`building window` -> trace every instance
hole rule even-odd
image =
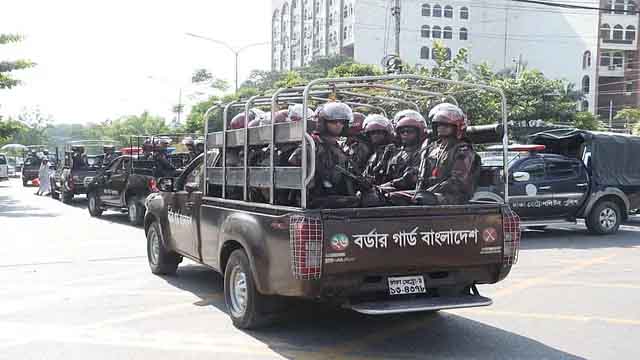
[[[633,53],[627,53],[626,63],[627,67],[627,69],[633,69],[635,64],[634,57]]]
[[[452,39],[452,28],[448,26],[445,26],[443,30],[443,38],[446,39]]]
[[[611,54],[608,52],[604,52],[601,54],[600,65],[603,66],[610,66],[611,64]]]
[[[637,5],[635,1],[632,0],[627,3],[627,14],[631,15],[635,15],[635,13],[637,10]]]
[[[585,75],[582,80],[582,90],[583,94],[589,94],[590,90],[590,80],[589,76]]]
[[[611,30],[610,25],[606,24],[604,24],[601,26],[600,33],[600,37],[604,40],[609,40],[611,37]]]
[[[459,37],[460,40],[468,40],[468,30],[465,28],[460,28]]]
[[[615,25],[613,29],[613,40],[623,40],[624,35],[622,34],[624,33],[623,28],[621,25]]]
[[[636,28],[632,25],[628,25],[630,26],[627,26],[625,34],[625,40],[630,41],[635,41],[636,35]]]
[[[440,5],[436,5],[433,7],[433,11],[432,16],[435,17],[441,17],[442,15],[442,9]]]
[[[444,17],[447,18],[452,18],[453,16],[453,8],[450,6],[448,5],[444,7]]]
[[[586,50],[583,56],[583,69],[585,69],[591,66],[591,52]]]
[[[623,66],[623,53],[621,52],[615,52],[612,59],[612,64],[617,68],[622,68]]]
[[[441,28],[438,26],[434,26],[432,30],[432,37],[437,39],[441,38]]]
[[[426,60],[428,60],[429,59],[430,51],[429,47],[424,46],[424,47],[421,48],[420,54],[420,58]]]
[[[343,30],[343,40],[346,40],[348,35],[348,29],[346,25]]]
[[[426,25],[423,25],[421,29],[421,37],[425,38],[429,38],[430,36],[430,26]]]
[[[614,13],[617,14],[625,14],[625,1],[623,0],[615,0],[614,7]]]
[[[348,7],[346,4],[343,9],[343,18],[347,18],[348,16]]]
[[[585,100],[582,103],[582,111],[589,111],[589,102]]]
[[[469,18],[469,11],[467,7],[462,7],[460,10],[460,18],[466,20]]]
[[[422,16],[427,16],[427,17],[431,16],[431,8],[429,4],[422,4]]]
[[[625,84],[625,92],[630,93],[634,91],[634,85],[632,81],[627,81]]]
[[[445,56],[445,60],[449,61],[450,59],[451,61],[452,56],[452,52],[450,48],[446,48],[445,51],[446,51]]]

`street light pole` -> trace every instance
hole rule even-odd
[[[239,78],[238,71],[239,73],[238,64],[239,54],[245,50],[249,48],[257,46],[262,45],[270,44],[270,42],[263,42],[251,44],[245,46],[237,49],[225,42],[204,36],[192,33],[184,33],[188,36],[215,43],[222,46],[226,48],[234,54],[235,60],[234,70],[235,76],[235,91],[237,92],[239,88]]]

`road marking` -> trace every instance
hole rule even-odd
[[[487,315],[526,318],[545,320],[564,320],[582,322],[600,321],[612,324],[640,326],[640,320],[632,319],[624,319],[604,317],[560,314],[537,313],[525,312],[527,313],[519,312],[504,311],[481,309],[459,309],[452,313],[478,315]]]
[[[498,298],[510,295],[516,292],[533,287],[537,285],[548,283],[554,278],[563,276],[578,272],[587,268],[598,264],[605,263],[617,255],[609,255],[579,262],[574,265],[552,273],[546,276],[536,277],[518,282],[514,284],[510,284],[507,288],[498,291],[493,294],[492,298]]]
[[[550,281],[547,283],[551,285],[574,286],[595,287],[610,288],[633,289],[640,289],[640,284],[622,283],[594,283],[590,282],[568,281]]]

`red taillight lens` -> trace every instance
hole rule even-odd
[[[503,232],[504,242],[503,265],[512,265],[517,263],[520,245],[521,233],[520,220],[519,216],[508,207],[505,207],[503,214]]]
[[[157,188],[157,184],[156,180],[152,178],[152,179],[149,180],[148,185],[151,192],[159,192],[159,189]]]
[[[322,224],[320,219],[301,216],[291,216],[290,223],[290,231],[291,253],[292,271],[295,278],[299,280],[307,280],[320,279],[322,270],[322,247],[323,237]]]

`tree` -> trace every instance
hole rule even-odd
[[[28,69],[36,65],[32,61],[22,59],[11,61],[0,61],[0,89],[9,89],[20,84],[20,80],[14,78],[11,73],[16,70]],[[0,45],[19,42],[23,40],[23,36],[18,34],[0,34]]]
[[[124,145],[128,144],[130,135],[144,136],[162,134],[166,134],[170,132],[165,119],[161,117],[152,115],[146,111],[139,115],[124,116],[109,123],[108,122],[101,125],[100,136],[103,139],[110,139],[118,141],[120,144]]]
[[[52,119],[51,115],[43,114],[39,108],[35,108],[31,109],[23,109],[22,112],[18,115],[16,120],[24,125],[18,132],[13,135],[11,142],[27,145],[34,145],[45,144],[49,141],[48,131],[52,124],[53,119]]]
[[[349,62],[340,65],[332,69],[328,73],[328,77],[346,77],[369,76],[374,76],[382,74],[382,70],[376,66]]]
[[[619,111],[614,118],[615,121],[619,123],[624,123],[625,127],[626,128],[630,129],[634,128],[636,124],[640,122],[640,108],[626,108]]]
[[[603,124],[602,123],[597,116],[589,112],[579,112],[575,114],[575,119],[573,123],[573,126],[579,129],[588,130],[599,130],[603,128]]]
[[[5,120],[0,117],[0,145],[6,144],[8,140],[10,140],[15,134],[24,129],[24,126],[18,122],[10,119]]]

